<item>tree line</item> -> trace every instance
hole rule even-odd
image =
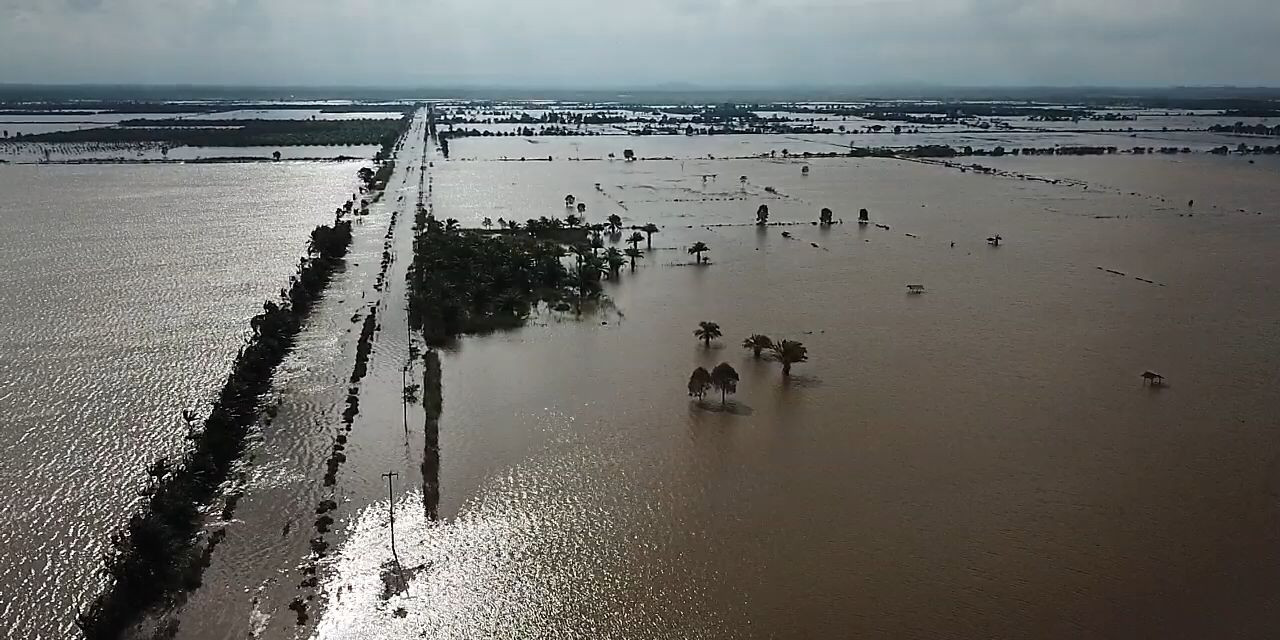
[[[394,144],[407,124],[409,116],[400,119],[310,120],[246,120],[216,121],[236,124],[224,126],[209,125],[193,120],[143,120],[127,121],[116,127],[106,127],[23,135],[20,139],[29,142],[94,143],[139,143],[156,142],[173,146],[221,147],[270,146],[337,146]]]

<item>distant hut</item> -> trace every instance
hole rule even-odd
[[[865,208],[861,208],[859,212],[859,216],[858,220],[859,224],[865,224],[869,223],[869,211]]]
[[[1164,376],[1149,370],[1147,370],[1140,376],[1144,379],[1144,384],[1148,384],[1152,386],[1164,386]]]
[[[920,284],[908,284],[907,289],[909,294],[922,294],[926,291],[924,285]]]

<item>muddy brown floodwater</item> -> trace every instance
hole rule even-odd
[[[476,226],[484,216],[525,218],[560,213],[565,192],[585,198],[593,222],[616,212],[630,225],[653,221],[664,227],[638,268],[607,288],[615,307],[580,319],[547,316],[523,330],[465,339],[443,353],[439,521],[427,517],[413,478],[397,502],[397,545],[408,589],[388,597],[387,503],[352,504],[342,522],[342,542],[324,566],[325,604],[307,637],[433,638],[1102,637],[1267,637],[1280,617],[1278,355],[1275,249],[1280,238],[1280,211],[1272,209],[1274,167],[1235,172],[1224,163],[1193,172],[1154,158],[1110,159],[1116,190],[994,177],[908,161],[817,159],[803,178],[799,161],[436,162],[435,214]],[[726,410],[692,402],[684,390],[691,369],[726,361],[743,379]],[[804,341],[811,356],[785,381],[776,362],[755,361],[738,343],[754,332]],[[726,337],[704,349],[691,333],[701,319],[720,322]],[[745,227],[762,201],[786,227]],[[684,249],[697,240],[711,245],[710,266],[694,267]],[[825,205],[846,221],[827,230],[808,224]],[[1059,159],[1062,174],[1090,177],[1087,159]],[[1139,375],[1149,368],[1169,377],[1165,388],[1145,387]],[[869,207],[875,227],[852,224],[859,207]],[[925,295],[907,295],[906,284],[924,284]],[[1180,196],[1188,189],[1200,194],[1192,208]]]

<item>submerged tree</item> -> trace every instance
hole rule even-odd
[[[765,204],[761,204],[758,208],[756,216],[757,218],[757,224],[762,226],[768,224],[769,214],[769,207]]]
[[[570,208],[573,207],[576,201],[576,196],[569,194],[571,195],[566,195],[564,199],[566,208]]]
[[[760,334],[753,334],[742,342],[743,348],[752,350],[754,358],[758,359],[762,356],[762,351],[773,348],[774,343],[768,336]]]
[[[709,348],[711,340],[720,338],[723,334],[718,323],[707,321],[701,321],[698,328],[693,332],[695,336],[704,341],[706,347]]]
[[[703,260],[702,257],[702,253],[709,252],[709,247],[703,242],[700,241],[695,243],[688,249],[688,254],[696,256],[696,264],[702,264]]]
[[[631,244],[633,248],[637,247],[638,243],[645,240],[645,236],[638,231],[632,233],[626,240],[627,243]]]
[[[714,368],[710,376],[712,386],[722,393],[722,409],[727,405],[727,395],[736,393],[736,387],[739,380],[739,376],[735,369],[727,363],[721,363]]]
[[[575,215],[571,214],[566,217],[564,222],[565,226],[571,229],[580,226],[582,223],[581,219]]]
[[[643,252],[634,246],[624,250],[623,253],[630,261],[630,265],[631,271],[634,271],[636,267],[636,259],[643,257]]]
[[[615,247],[611,247],[606,250],[604,258],[611,279],[616,279],[621,268],[626,262],[622,252]]]
[[[490,229],[494,224],[492,219],[488,217],[485,217],[482,222],[482,226],[487,229]]]
[[[771,348],[775,359],[783,364],[783,376],[789,376],[792,364],[807,362],[807,349],[801,342],[784,339],[774,344]]]
[[[622,218],[617,214],[611,214],[607,219],[607,224],[612,233],[618,233],[622,226]]]
[[[691,397],[696,397],[700,403],[707,392],[712,386],[711,375],[704,367],[698,367],[693,372],[688,383],[688,392]]]
[[[828,225],[832,224],[833,220],[833,213],[831,209],[825,207],[820,210],[820,218],[819,220],[821,224]]]
[[[586,213],[587,207],[585,203],[580,202],[576,204],[576,209],[579,215],[582,216]]]
[[[646,235],[647,249],[652,249],[652,235],[661,231],[655,223],[648,223],[641,229]]]

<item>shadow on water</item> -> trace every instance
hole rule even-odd
[[[715,399],[710,399],[706,400],[691,400],[689,403],[689,412],[691,416],[695,416],[699,414],[721,414],[739,416],[749,416],[754,414],[754,409],[746,404],[733,400],[729,400],[723,404],[719,401]]]
[[[423,502],[426,518],[431,521],[438,520],[440,459],[439,442],[439,418],[442,410],[441,371],[439,356],[436,350],[428,350],[424,355],[424,384],[423,405],[426,416],[424,428],[425,440],[421,469],[423,481]]]
[[[794,375],[782,377],[780,388],[785,390],[800,389],[811,389],[823,386],[822,378],[812,375]]]

